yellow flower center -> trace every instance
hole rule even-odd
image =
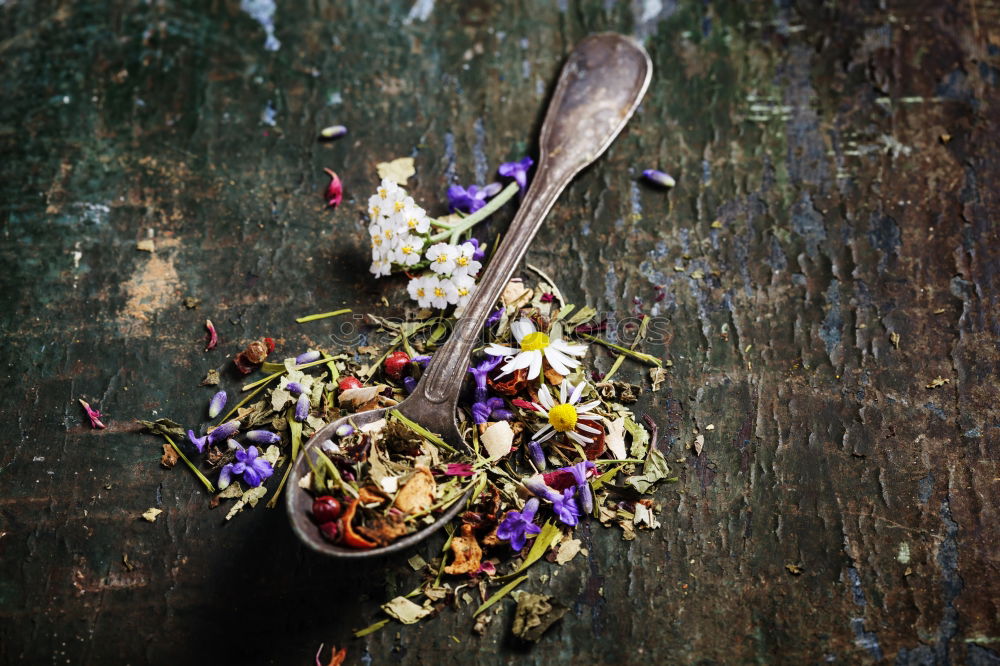
[[[439,254],[435,260],[437,263],[441,263],[441,264],[445,263],[449,260],[448,259],[447,255],[443,254]]]
[[[460,287],[459,286],[458,291],[459,296],[465,296],[469,294],[469,288]]]
[[[412,247],[407,246],[403,246],[401,249],[404,254],[411,254],[413,251]]]
[[[525,336],[521,342],[521,347],[522,351],[533,351],[545,349],[549,344],[549,338],[546,334],[539,332],[534,332]]]
[[[462,267],[467,266],[469,262],[468,258],[464,256],[459,256],[456,260],[457,265]]]
[[[407,220],[407,224],[410,229],[415,229],[418,225],[418,220],[415,218],[410,218]]]
[[[399,212],[403,210],[405,204],[401,201],[396,201],[394,204],[394,208],[395,212]]]
[[[578,415],[574,406],[569,404],[559,404],[550,409],[548,416],[549,422],[556,431],[561,432],[566,432],[574,429],[578,420]]]
[[[380,197],[380,198],[385,199],[387,198],[387,190],[384,188],[378,188],[377,192]]]
[[[418,288],[416,291],[418,298],[424,298],[426,293],[424,288]]]
[[[382,239],[380,236],[376,236],[372,238],[372,242],[374,246],[380,246],[382,243]]]
[[[377,217],[379,216],[381,211],[380,207],[374,205],[371,209],[371,216],[373,217]]]
[[[443,289],[439,287],[435,287],[434,292],[436,296],[440,298],[445,296],[445,293]]]

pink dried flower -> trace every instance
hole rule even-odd
[[[325,194],[325,198],[329,207],[335,207],[341,203],[343,195],[343,188],[342,183],[338,175],[333,171],[329,169],[324,169],[324,172],[328,174],[331,180],[327,187]]]
[[[216,347],[218,343],[218,333],[213,323],[207,318],[205,325],[208,332],[208,339],[205,351],[208,351]]]
[[[448,476],[459,476],[464,477],[473,475],[472,465],[469,463],[449,463],[446,467],[444,474]]]
[[[546,292],[541,295],[540,300],[543,303],[550,303],[554,301],[554,294],[550,292]]]
[[[101,413],[97,410],[91,407],[86,401],[81,398],[79,401],[91,423],[91,427],[95,429],[105,429],[106,425],[101,420]]]

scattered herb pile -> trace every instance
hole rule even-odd
[[[271,495],[266,505],[274,507],[282,491],[312,494],[310,517],[323,538],[344,548],[364,550],[385,546],[433,521],[456,502],[467,503],[449,526],[442,554],[428,563],[416,554],[409,562],[425,579],[413,591],[382,605],[387,617],[356,633],[359,637],[382,628],[393,618],[410,625],[450,604],[475,603],[472,593],[479,592],[476,628],[480,632],[492,616],[485,611],[527,579],[526,569],[547,554],[562,565],[584,550],[572,531],[586,519],[621,528],[624,539],[634,539],[637,529],[656,529],[658,507],[650,495],[658,483],[672,480],[664,455],[655,446],[657,426],[648,415],[638,419],[630,408],[642,388],[612,379],[626,357],[650,365],[653,391],[666,379],[661,360],[637,350],[649,319],[643,319],[629,347],[601,338],[604,326],[594,309],[566,304],[558,289],[544,273],[533,287],[516,278],[508,284],[483,333],[484,342],[468,370],[469,380],[460,401],[458,418],[467,447],[460,451],[390,408],[412,391],[452,322],[442,309],[465,304],[484,256],[479,242],[463,240],[500,187],[462,188],[449,192],[452,208],[472,214],[447,222],[429,220],[399,186],[385,180],[368,204],[372,218],[373,274],[404,267],[411,275],[410,294],[422,308],[412,320],[400,322],[366,314],[366,323],[385,340],[380,344],[347,349],[310,350],[274,363],[275,342],[269,338],[251,342],[233,358],[230,373],[264,375],[240,387],[242,398],[226,410],[230,392],[218,389],[207,404],[208,424],[198,432],[165,418],[142,422],[146,430],[163,438],[163,467],[183,462],[214,495],[213,507],[225,499],[236,499],[225,519]],[[292,466],[308,438],[336,418],[379,407],[389,407],[386,419],[360,426],[349,421],[306,458],[312,468],[297,488],[284,489]],[[567,610],[548,596],[518,592],[514,632],[525,640],[535,640]],[[618,356],[606,374],[588,371],[584,362],[592,342]],[[513,182],[503,192],[506,200],[524,186],[530,158],[501,167]],[[220,372],[212,369],[201,384],[219,387]],[[298,319],[303,323],[351,312],[341,310]],[[443,229],[422,258],[419,251],[434,237],[432,226]],[[209,348],[219,341],[209,322]],[[409,272],[429,268],[424,277]],[[379,207],[388,200],[389,215]]]

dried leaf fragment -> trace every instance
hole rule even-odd
[[[173,468],[179,460],[179,456],[175,448],[169,444],[166,443],[162,445],[163,453],[160,461],[162,466],[167,469]]]
[[[650,377],[652,385],[651,391],[655,392],[658,391],[667,378],[667,372],[664,368],[658,367],[652,367],[650,370]]]
[[[538,641],[545,632],[568,612],[568,607],[554,600],[552,596],[534,594],[523,591],[519,591],[516,595],[517,607],[511,632],[517,637],[525,641],[534,642]]]
[[[933,389],[944,385],[945,384],[950,383],[950,379],[939,376],[926,385],[926,389]]]
[[[382,606],[382,609],[389,615],[404,624],[414,624],[431,613],[431,609],[420,606],[403,596],[398,596]]]
[[[407,514],[420,512],[430,507],[433,503],[436,484],[433,475],[427,467],[418,465],[414,473],[404,485],[397,495],[394,504],[396,508]]]
[[[146,238],[148,239],[143,239],[137,242],[136,247],[137,251],[143,251],[153,253],[155,250],[155,245],[153,239]]]
[[[694,442],[692,447],[696,456],[700,455],[702,451],[704,446],[705,438],[703,434],[698,434],[695,438]]]
[[[155,522],[157,518],[162,513],[162,510],[155,508],[150,508],[142,514],[142,518],[149,522]]]
[[[559,544],[556,556],[556,564],[563,565],[572,560],[581,550],[581,541],[578,539],[568,539],[570,540],[565,540]]]
[[[482,551],[473,533],[473,525],[463,524],[461,528],[461,536],[452,537],[451,547],[455,558],[452,564],[445,567],[444,572],[454,575],[463,574],[472,574],[478,572],[481,566]]]
[[[401,186],[406,185],[407,179],[415,174],[414,158],[410,157],[401,157],[388,162],[381,162],[376,165],[376,169],[380,178],[387,179]]]
[[[625,417],[622,416],[608,423],[608,431],[605,439],[605,443],[607,447],[611,452],[615,459],[624,459],[628,457],[624,438],[625,432]]]

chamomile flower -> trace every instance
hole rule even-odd
[[[572,357],[586,354],[586,345],[570,344],[559,338],[552,338],[548,335],[538,331],[534,324],[526,317],[511,324],[511,332],[521,348],[517,349],[494,343],[487,346],[485,350],[488,355],[508,357],[502,369],[502,375],[510,373],[522,368],[528,368],[528,379],[534,379],[539,376],[544,358],[555,371],[562,375],[569,375],[572,369],[579,366],[580,362]]]
[[[444,309],[457,301],[458,295],[458,291],[451,278],[443,278],[436,276],[427,276],[428,284],[431,294],[431,306],[438,309]]]
[[[458,255],[458,247],[442,242],[431,246],[426,253],[426,257],[430,262],[430,268],[436,273],[443,275],[449,274],[456,268],[456,259]]]
[[[397,237],[398,241],[393,253],[392,262],[402,266],[411,266],[419,262],[421,257],[421,252],[424,242],[424,238],[410,234],[402,234]]]
[[[457,248],[455,259],[455,267],[452,273],[456,276],[473,276],[477,275],[483,265],[478,261],[474,260],[473,256],[476,251],[476,247],[470,242],[465,242]]]
[[[410,298],[418,302],[419,307],[425,308],[430,307],[433,293],[427,277],[423,276],[411,279],[407,287]]]
[[[543,442],[560,433],[577,443],[584,445],[591,443],[593,436],[601,434],[601,430],[581,421],[597,422],[599,416],[591,411],[601,403],[599,399],[580,404],[579,402],[586,387],[586,382],[581,382],[573,388],[567,380],[563,380],[559,388],[558,402],[551,394],[547,385],[543,384],[538,391],[538,403],[532,403],[536,410],[546,415],[547,423],[532,436],[532,441]]]

